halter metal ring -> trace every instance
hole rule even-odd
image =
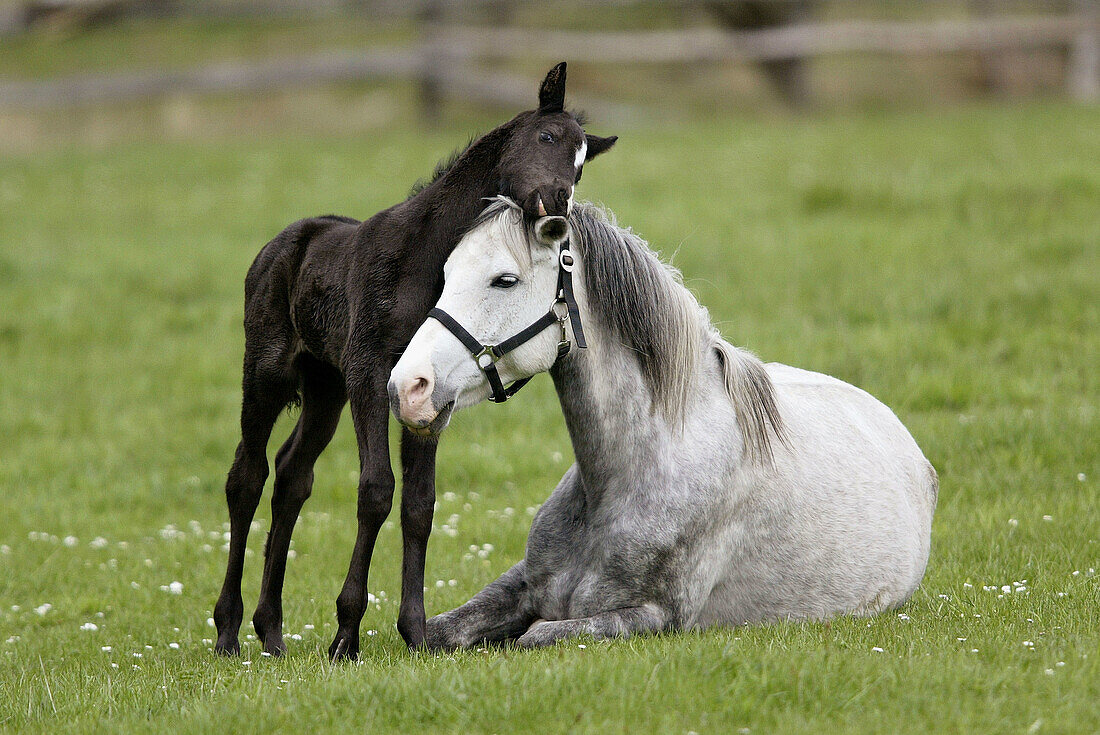
[[[480,369],[484,370],[493,365],[498,359],[493,350],[493,346],[484,346],[481,351],[474,355],[474,358]]]
[[[562,270],[572,273],[575,262],[574,258],[570,250],[564,247],[559,253],[559,264]]]

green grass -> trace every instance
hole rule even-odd
[[[295,535],[285,599],[289,656],[272,661],[247,640],[241,660],[214,657],[207,622],[223,574],[224,477],[237,439],[243,274],[261,244],[298,216],[332,211],[364,216],[402,197],[411,183],[472,130],[339,137],[116,145],[94,151],[75,148],[0,159],[0,367],[0,731],[161,732],[336,730],[471,732],[1025,732],[1099,732],[1100,690],[1098,453],[1100,336],[1100,114],[1094,109],[1038,105],[790,120],[731,120],[625,130],[615,151],[588,169],[581,194],[605,203],[676,263],[728,338],[765,357],[833,374],[864,387],[896,410],[940,472],[941,491],[926,582],[900,615],[712,631],[620,642],[574,642],[541,652],[481,651],[436,657],[407,654],[395,630],[400,538],[393,519],[381,533],[369,587],[380,599],[366,614],[362,663],[331,667],[323,656],[334,630],[334,604],[353,541],[357,458],[349,420],[317,466],[315,490]],[[542,376],[515,401],[457,415],[440,448],[438,509],[428,564],[429,612],[458,605],[521,557],[530,515],[569,464],[570,448],[549,380]],[[246,570],[246,614],[257,595],[267,504],[261,507]]]

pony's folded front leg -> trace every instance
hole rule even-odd
[[[550,645],[560,640],[581,635],[590,635],[597,639],[620,637],[626,638],[636,634],[654,633],[667,630],[671,627],[668,614],[655,604],[648,604],[639,607],[625,608],[599,613],[591,617],[550,621],[540,621],[531,626],[516,642],[519,647],[530,648]]]
[[[521,561],[459,608],[433,617],[427,621],[425,643],[431,649],[448,650],[513,639],[523,633],[535,618],[528,601],[525,562]]]

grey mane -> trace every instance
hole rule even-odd
[[[747,457],[762,464],[772,461],[772,438],[786,439],[773,388],[762,362],[749,352],[726,343],[712,325],[707,312],[684,285],[679,270],[661,260],[642,238],[616,224],[611,215],[591,203],[577,203],[569,217],[573,242],[583,263],[585,284],[590,308],[624,346],[636,353],[647,384],[653,394],[655,409],[674,425],[683,422],[701,359],[710,351],[721,367],[725,389],[734,407]],[[520,266],[529,268],[534,240],[531,223],[526,222],[519,206],[504,196],[491,198],[474,226],[508,215],[517,226],[499,228],[504,245]]]
[[[763,463],[771,460],[773,436],[782,440],[784,436],[773,387],[762,363],[753,354],[727,344],[711,324],[708,313],[683,284],[678,269],[660,260],[643,239],[627,229],[620,228],[608,213],[590,203],[577,203],[570,217],[573,239],[583,261],[587,295],[592,309],[625,345],[637,353],[644,376],[655,397],[656,406],[671,422],[682,421],[701,358],[712,350],[722,367],[725,389],[732,402],[744,437],[745,455]]]

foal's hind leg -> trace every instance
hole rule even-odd
[[[235,654],[239,652],[238,634],[243,616],[243,602],[241,596],[241,581],[248,533],[269,471],[266,454],[266,447],[272,429],[280,413],[294,396],[293,384],[285,378],[258,381],[254,374],[245,376],[241,417],[242,438],[237,448],[235,458],[227,478],[226,495],[230,519],[230,538],[228,563],[222,590],[214,610],[214,618],[218,634],[215,650],[223,654]]]
[[[302,413],[294,430],[276,456],[276,475],[272,500],[272,523],[265,550],[265,565],[258,606],[253,617],[253,623],[266,653],[277,655],[285,651],[282,633],[282,609],[281,596],[290,541],[297,520],[304,502],[311,494],[314,464],[331,439],[338,425],[343,406],[346,401],[342,377],[339,372],[310,358],[304,358],[300,366],[302,373]]]

